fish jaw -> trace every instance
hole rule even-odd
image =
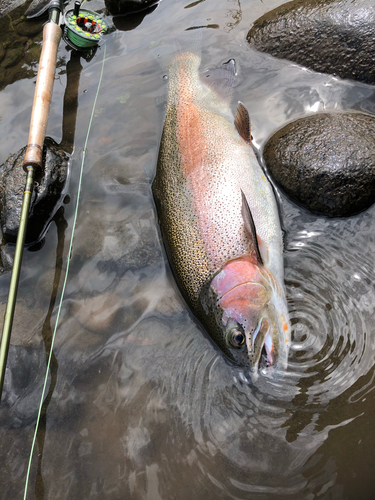
[[[252,376],[255,380],[259,371],[268,367],[286,369],[287,363],[289,336],[289,324],[284,291],[271,273],[257,262],[251,255],[244,255],[225,264],[212,280],[202,303],[203,307],[210,318],[212,338],[233,362],[250,370]],[[213,320],[217,327],[212,329]]]

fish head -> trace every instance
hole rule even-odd
[[[208,328],[213,339],[229,358],[237,364],[247,368],[253,377],[257,377],[259,370],[270,367],[286,369],[289,335],[289,325],[285,297],[283,290],[270,272],[251,258],[242,257],[228,262],[215,276],[211,281],[204,305],[205,309],[209,314],[210,324]]]

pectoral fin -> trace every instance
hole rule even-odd
[[[256,229],[249,205],[245,196],[241,189],[242,203],[242,207],[241,212],[245,227],[249,234],[254,244],[254,250],[255,256],[259,264],[263,266],[263,260],[259,248],[258,242],[258,238],[256,233]]]
[[[238,104],[236,116],[234,123],[235,127],[239,134],[245,141],[251,145],[251,127],[249,114],[246,108],[239,100]]]

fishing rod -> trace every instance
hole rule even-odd
[[[93,57],[101,37],[107,28],[101,17],[94,12],[86,10],[80,10],[81,2],[76,1],[73,9],[68,10],[64,15],[65,26],[60,27],[60,18],[63,12],[63,0],[51,0],[49,6],[49,19],[43,30],[43,42],[39,65],[31,117],[28,142],[23,163],[23,168],[26,173],[26,182],[22,202],[21,213],[7,302],[4,319],[0,348],[0,401],[2,394],[4,380],[17,294],[30,205],[34,186],[35,175],[42,172],[43,148],[51,101],[56,67],[58,47],[62,36],[65,42],[74,50],[83,51],[89,60]]]
[[[62,0],[51,0],[49,8],[49,21],[43,28],[43,44],[40,59],[31,117],[28,143],[23,163],[23,167],[27,174],[22,204],[20,220],[16,244],[14,259],[4,319],[0,351],[0,399],[2,394],[7,358],[8,354],[19,280],[20,271],[25,240],[30,203],[33,190],[35,172],[42,170],[42,163],[43,147],[51,100],[54,81],[58,47],[62,33],[59,22],[62,11]]]

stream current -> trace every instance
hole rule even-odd
[[[323,75],[251,50],[244,39],[253,21],[282,1],[230,0],[163,0],[155,10],[114,21],[118,29],[105,37],[105,43],[90,62],[83,61],[78,94],[78,112],[67,197],[48,229],[43,244],[25,250],[3,400],[0,409],[0,479],[2,500],[23,499],[34,430],[67,263],[84,145],[104,59],[104,70],[87,146],[77,222],[69,268],[27,488],[27,499],[112,499],[182,500],[187,499],[374,499],[375,433],[374,417],[375,295],[375,206],[353,217],[332,219],[312,214],[291,202],[276,188],[284,236],[285,280],[292,327],[292,344],[287,372],[278,378],[262,374],[254,385],[249,385],[239,369],[229,364],[197,325],[179,293],[167,263],[150,188],[155,169],[165,110],[167,77],[151,53],[160,42],[173,46],[174,40],[197,19],[205,26],[201,71],[219,66],[233,57],[238,69],[233,101],[241,100],[250,112],[255,147],[259,152],[273,132],[291,120],[322,111],[356,110],[375,114],[375,88]],[[10,83],[0,93],[0,163],[26,144],[34,89],[31,78]],[[64,64],[71,56],[62,42],[47,133],[60,143],[66,73]],[[10,277],[8,272],[0,276],[0,314],[4,312]],[[104,5],[94,0],[86,6],[96,11]],[[69,122],[69,108],[63,118]]]

